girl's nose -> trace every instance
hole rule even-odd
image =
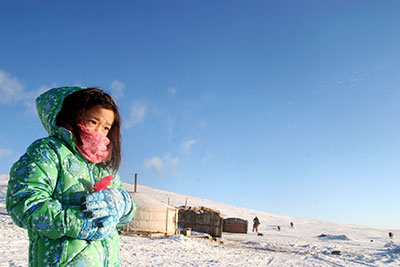
[[[93,128],[94,131],[100,134],[101,134],[101,127],[97,125],[97,126]]]

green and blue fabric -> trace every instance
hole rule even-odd
[[[36,141],[28,148],[26,152],[11,168],[6,201],[7,211],[17,225],[27,229],[30,241],[29,252],[29,266],[120,266],[120,241],[116,227],[128,223],[132,218],[136,209],[134,202],[130,201],[124,209],[123,217],[111,216],[94,219],[88,218],[81,209],[81,198],[89,193],[94,184],[106,176],[115,175],[109,186],[130,198],[129,194],[122,187],[119,176],[112,170],[90,162],[85,159],[76,148],[72,133],[64,128],[56,125],[56,117],[61,108],[65,97],[75,91],[85,89],[81,87],[63,87],[50,90],[40,96],[36,99],[39,116],[49,136]],[[82,234],[83,229],[90,229],[88,236]],[[103,227],[95,227],[102,221]]]

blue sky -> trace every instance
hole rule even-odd
[[[0,11],[0,155],[0,173],[6,173],[34,140],[46,135],[35,112],[34,97],[48,88],[67,85],[98,86],[114,95],[119,105],[123,120],[123,160],[120,173],[124,181],[132,181],[135,172],[139,174],[139,183],[157,188],[279,214],[334,222],[400,229],[400,215],[397,211],[400,203],[400,30],[400,1],[207,1],[2,1]]]

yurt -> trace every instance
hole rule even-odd
[[[142,193],[134,192],[129,192],[135,202],[137,207],[136,212],[131,222],[122,229],[127,232],[144,233],[148,234],[159,233],[168,236],[176,234],[177,228],[178,212],[176,208],[165,204],[158,201]]]

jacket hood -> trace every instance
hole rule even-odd
[[[47,91],[36,98],[36,105],[39,117],[45,129],[50,136],[55,135],[60,127],[56,125],[56,118],[58,114],[62,107],[63,102],[66,97],[72,93],[80,90],[87,89],[84,87],[60,87],[58,88],[54,88]]]

